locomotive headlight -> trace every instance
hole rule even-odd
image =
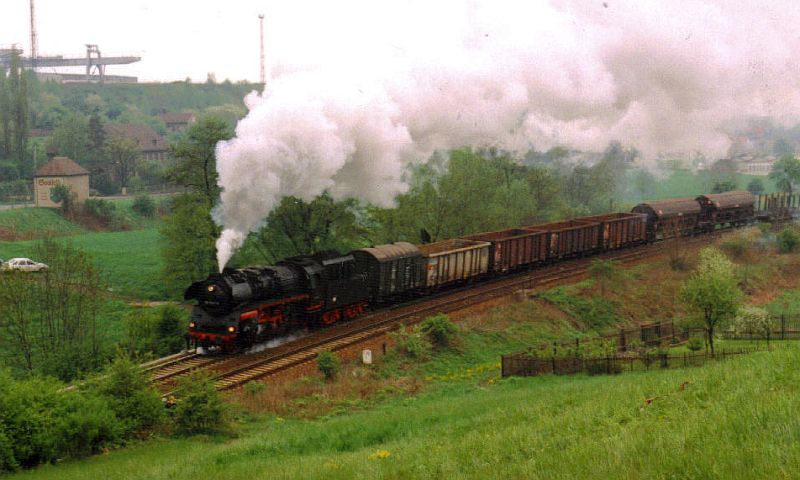
[[[229,326],[227,330],[228,330],[229,333],[234,333],[236,331],[236,327],[234,326]]]
[[[214,285],[210,285],[207,287],[207,291],[211,293],[212,291],[213,293],[215,289]]]
[[[194,328],[196,327],[196,323],[194,322],[190,322],[189,324],[189,328]]]

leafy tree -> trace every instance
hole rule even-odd
[[[788,154],[783,156],[774,164],[770,173],[769,178],[775,181],[778,188],[785,192],[792,193],[794,185],[800,181],[800,161],[791,154]]]
[[[87,118],[80,114],[73,114],[62,121],[53,132],[49,142],[48,149],[54,150],[60,155],[68,157],[80,164],[85,165],[89,164],[90,149],[89,128],[89,124]]]
[[[137,212],[138,214],[148,218],[152,218],[155,214],[156,210],[156,206],[154,201],[150,195],[142,194],[135,197],[132,207],[133,211]]]
[[[213,205],[219,196],[220,188],[217,184],[217,178],[215,148],[219,141],[231,138],[232,134],[231,127],[225,122],[214,116],[205,116],[192,125],[176,143],[170,145],[171,156],[177,160],[175,167],[167,174],[170,181],[175,184],[188,188],[205,197],[208,205]]]
[[[4,68],[0,68],[0,158],[11,158],[11,118],[9,94],[7,84],[7,73]]]
[[[747,190],[754,195],[759,195],[763,193],[765,189],[763,182],[760,178],[754,178],[747,184]]]
[[[714,353],[714,332],[715,328],[734,317],[742,301],[742,293],[738,286],[733,265],[722,252],[713,247],[709,247],[700,252],[700,258],[697,268],[685,282],[681,291],[681,297],[689,309],[698,313],[703,320],[712,354]]]
[[[766,310],[752,305],[744,305],[739,310],[736,316],[733,327],[736,334],[740,336],[746,334],[750,334],[754,333],[762,335],[766,340],[769,345],[772,330],[775,326],[775,323]]]
[[[776,237],[777,244],[779,253],[790,253],[794,251],[800,243],[800,235],[795,228],[787,227],[778,233]]]
[[[6,357],[6,364],[28,374],[38,372],[50,374],[69,381],[80,373],[96,369],[105,358],[102,350],[101,333],[97,325],[97,316],[100,299],[100,284],[99,275],[88,255],[68,244],[63,244],[47,238],[36,249],[36,258],[49,265],[49,269],[33,274],[18,272],[7,272],[0,276],[0,346]]]
[[[228,125],[213,117],[203,117],[186,131],[181,139],[169,147],[176,164],[168,173],[168,179],[176,185],[187,188],[188,192],[173,197],[172,214],[166,218],[161,232],[165,241],[162,251],[165,261],[165,279],[172,290],[182,289],[190,283],[202,279],[216,270],[216,257],[215,242],[219,234],[219,228],[212,219],[210,213],[218,198],[220,190],[217,181],[215,147],[219,141],[229,139],[232,133]]]
[[[129,186],[130,179],[135,173],[139,156],[139,149],[134,141],[126,138],[115,137],[107,140],[103,149],[105,157],[114,174],[116,181],[123,187]]]
[[[123,357],[118,357],[105,369],[105,374],[99,381],[97,391],[105,397],[116,416],[121,422],[123,432],[127,435],[147,430],[161,424],[164,420],[164,409],[158,393],[150,388],[146,374],[139,366],[128,359]]]

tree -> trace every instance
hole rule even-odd
[[[785,192],[792,193],[794,184],[800,182],[800,161],[791,154],[788,154],[783,156],[774,164],[770,173],[769,178],[775,181],[778,188]]]
[[[754,195],[759,195],[763,193],[765,189],[763,182],[760,178],[754,178],[749,182],[747,186],[747,190]]]
[[[767,311],[761,308],[751,305],[744,305],[739,309],[733,326],[736,334],[740,336],[744,334],[752,335],[754,333],[761,334],[767,341],[769,345],[772,330],[774,326],[774,321],[769,315]]]
[[[166,218],[161,232],[165,241],[162,251],[165,261],[165,279],[172,290],[183,288],[191,282],[200,280],[216,270],[216,255],[215,242],[220,232],[210,213],[219,196],[220,188],[217,183],[215,147],[219,141],[229,139],[233,133],[226,123],[213,117],[204,117],[186,131],[180,140],[170,146],[171,153],[176,162],[175,167],[168,172],[167,177],[173,184],[187,188],[188,192],[172,197],[172,214]]]
[[[684,283],[681,293],[681,297],[689,309],[699,314],[704,323],[712,355],[714,352],[714,329],[734,317],[742,301],[742,293],[738,286],[733,265],[722,252],[713,247],[709,247],[701,251],[699,263],[696,269]]]
[[[71,190],[70,186],[64,184],[60,184],[51,188],[50,193],[50,199],[55,203],[60,204],[60,208],[64,216],[69,217],[74,211],[77,194]]]
[[[72,380],[78,373],[96,369],[104,358],[100,349],[101,343],[96,320],[101,294],[99,275],[88,255],[68,244],[62,244],[47,238],[36,249],[36,258],[48,264],[50,269],[34,274],[15,272],[7,272],[0,276],[0,348],[7,356],[7,363],[20,371],[28,373],[39,372],[56,376],[64,380]]]
[[[340,369],[341,363],[338,357],[333,353],[329,351],[323,351],[318,354],[316,360],[318,368],[328,382],[329,381],[333,380]]]
[[[179,140],[170,146],[171,156],[177,160],[175,167],[167,173],[168,179],[173,183],[187,188],[204,196],[209,206],[215,204],[221,188],[217,185],[217,177],[215,148],[218,141],[230,139],[233,132],[227,123],[214,116],[204,116],[189,128]]]
[[[104,155],[108,164],[114,173],[114,177],[121,187],[125,187],[129,186],[130,179],[134,176],[139,158],[139,150],[135,142],[127,138],[115,137],[105,141]]]
[[[53,132],[49,142],[48,148],[54,150],[59,154],[68,157],[82,165],[88,165],[90,149],[89,128],[89,124],[87,118],[80,114],[73,114],[62,121]]]

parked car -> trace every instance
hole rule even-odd
[[[29,272],[37,272],[48,269],[48,265],[25,258],[14,258],[3,263],[1,268],[4,270],[17,270]]]

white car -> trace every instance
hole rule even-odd
[[[33,261],[27,258],[13,258],[2,264],[2,270],[17,270],[29,272],[38,272],[49,268],[46,264]]]

